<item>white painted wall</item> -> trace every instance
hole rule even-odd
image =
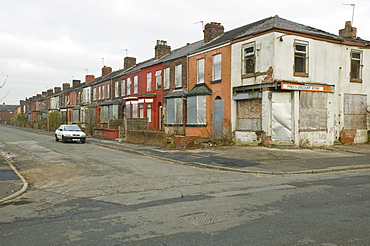
[[[298,144],[302,138],[309,138],[310,142],[316,146],[333,145],[335,140],[339,138],[340,131],[343,127],[344,118],[343,111],[343,96],[345,93],[370,95],[370,49],[363,49],[359,47],[351,46],[292,35],[287,35],[275,32],[243,41],[232,45],[232,68],[231,83],[233,87],[237,86],[258,84],[262,82],[265,76],[242,79],[242,60],[243,62],[242,46],[255,41],[256,47],[256,72],[266,72],[271,65],[274,69],[273,76],[275,80],[295,81],[305,83],[316,83],[334,85],[335,89],[334,93],[329,93],[327,105],[328,111],[328,131],[325,138],[322,132],[299,134],[296,128],[295,132],[295,143]],[[308,66],[309,77],[296,77],[293,72],[294,58],[294,41],[296,40],[308,42],[309,68]],[[350,56],[352,48],[363,52],[363,66],[362,75],[363,83],[358,83],[350,82]],[[269,105],[268,92],[263,92],[263,117],[268,117],[263,122],[263,130],[270,134],[270,125],[265,121],[268,119],[270,110]],[[355,142],[365,142],[368,140],[363,131],[357,131]],[[232,115],[235,116],[232,120],[232,128],[235,132],[236,114],[236,102],[232,100]],[[299,120],[299,111],[295,108],[293,118]],[[298,100],[299,94],[295,94],[294,99],[295,107],[297,107]],[[368,104],[370,106],[370,96],[367,96]],[[282,35],[283,41],[279,41]]]

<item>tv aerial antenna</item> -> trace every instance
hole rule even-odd
[[[351,21],[353,27],[354,16],[355,8],[355,4],[343,4],[341,5],[352,6],[353,7],[352,18],[352,23]]]

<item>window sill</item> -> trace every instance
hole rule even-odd
[[[248,78],[252,78],[255,77],[255,73],[250,73],[252,74],[246,74],[242,75],[242,79]]]
[[[221,83],[222,81],[220,78],[219,80],[215,80],[210,82],[212,84]]]
[[[170,123],[166,123],[165,126],[168,127],[183,127],[184,125],[185,124],[179,123],[180,124]]]
[[[186,124],[186,127],[207,127],[207,125],[205,124]]]
[[[308,73],[299,73],[295,72],[294,75],[294,76],[299,77],[309,77]]]
[[[352,79],[351,77],[350,82],[358,83],[362,83],[364,81],[361,79]]]

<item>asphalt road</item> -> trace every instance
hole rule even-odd
[[[66,144],[55,142],[52,137],[0,126],[0,144],[5,145],[4,149],[14,156],[12,162],[26,178],[31,187],[22,196],[0,205],[0,245],[327,245],[370,245],[369,229],[370,205],[370,170],[362,170],[332,173],[272,176],[231,172],[180,165],[165,161],[88,144]]]

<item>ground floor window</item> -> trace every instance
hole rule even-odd
[[[147,114],[148,122],[152,122],[152,103],[147,103],[146,106]]]
[[[181,98],[168,98],[166,101],[167,105],[166,106],[166,124],[183,124],[183,99]]]
[[[100,122],[103,123],[108,123],[109,115],[109,106],[102,106],[100,112]]]
[[[237,107],[237,113],[236,126],[237,130],[243,130],[258,131],[262,130],[262,99],[249,99],[247,100],[240,100],[236,101]]]
[[[79,122],[79,109],[74,109],[73,112],[72,123],[76,123]]]
[[[206,98],[205,94],[200,96],[191,96],[187,98],[187,124],[201,125],[205,125],[206,123]]]

